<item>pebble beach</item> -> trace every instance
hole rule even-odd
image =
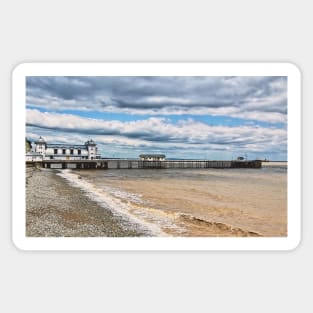
[[[110,237],[149,236],[149,232],[140,226],[130,222],[126,219],[113,213],[109,210],[106,210],[96,202],[91,200],[86,193],[66,183],[64,179],[57,175],[56,171],[36,168],[26,168],[26,236],[32,237]]]

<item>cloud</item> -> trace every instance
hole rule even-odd
[[[222,159],[230,158],[232,154],[253,153],[262,157],[270,155],[286,160],[287,147],[287,77],[114,77],[76,77],[27,77],[26,83],[27,116],[27,136],[36,140],[41,134],[49,142],[81,143],[91,138],[95,139],[103,156],[137,156],[142,152],[166,152],[173,156],[181,157],[190,156],[197,157],[218,155]],[[83,118],[84,112],[94,111],[90,113],[98,119]],[[114,113],[115,119],[101,121],[100,116],[110,117],[110,113]],[[123,121],[119,114],[131,115],[130,121]],[[218,120],[220,125],[211,125],[202,121]],[[200,119],[207,116],[223,116],[219,119]],[[66,110],[72,110],[72,114],[64,114]],[[107,114],[98,114],[93,112],[104,112]],[[229,123],[225,117],[231,118]]]
[[[83,110],[148,115],[181,115],[185,114],[194,115],[226,115],[236,117],[243,117],[247,119],[265,121],[271,123],[287,123],[287,77],[172,77],[168,77],[27,77],[26,83],[27,89],[27,104],[34,107],[61,111],[66,109]]]
[[[124,122],[117,120],[98,120],[67,114],[41,112],[35,109],[27,109],[27,132],[29,137],[36,139],[40,135],[44,136],[47,141],[83,142],[92,136],[100,145],[110,146],[112,148],[137,149],[151,151],[151,149],[156,150],[176,151],[178,153],[188,150],[200,151],[234,151],[238,152],[246,151],[258,153],[267,151],[286,152],[287,147],[286,136],[286,130],[281,128],[268,128],[251,125],[246,125],[238,127],[220,126],[212,126],[190,118],[180,120],[174,124],[170,119],[163,117],[152,117],[142,120]]]

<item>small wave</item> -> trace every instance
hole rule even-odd
[[[243,237],[262,237],[262,235],[256,232],[243,230],[242,228],[237,227],[233,227],[230,225],[224,223],[218,222],[214,222],[205,220],[188,214],[185,214],[181,213],[180,215],[179,213],[180,219],[181,219],[185,222],[191,223],[197,225],[195,226],[207,227],[212,228],[217,230],[221,233],[223,233],[226,235],[238,236]]]
[[[136,194],[128,192],[123,191],[117,188],[105,186],[103,186],[103,190],[113,195],[118,198],[123,199],[125,200],[123,201],[130,201],[137,204],[143,204],[146,202],[142,200],[142,195],[140,194]]]

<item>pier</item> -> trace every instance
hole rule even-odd
[[[146,161],[134,159],[101,159],[99,160],[53,160],[31,161],[27,161],[25,166],[34,166],[53,169],[103,169],[101,170],[110,169],[176,169],[199,168],[218,168],[222,169],[241,168],[262,168],[262,160],[238,160],[228,161],[206,160],[175,160],[153,161]]]
[[[166,159],[166,154],[140,154],[138,158],[102,158],[97,149],[97,144],[91,139],[86,141],[84,145],[72,144],[48,143],[41,137],[35,143],[35,151],[26,152],[26,166],[33,166],[52,169],[175,169],[198,168],[219,168],[223,169],[234,168],[262,168],[262,160],[247,160],[247,158],[239,157],[235,160],[228,161],[216,160],[190,159]]]

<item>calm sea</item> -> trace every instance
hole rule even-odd
[[[72,184],[88,193],[90,198],[99,202],[104,208],[123,216],[136,223],[140,223],[157,236],[287,236],[287,163],[266,162],[261,169],[130,169],[98,170],[64,171],[60,174]]]

